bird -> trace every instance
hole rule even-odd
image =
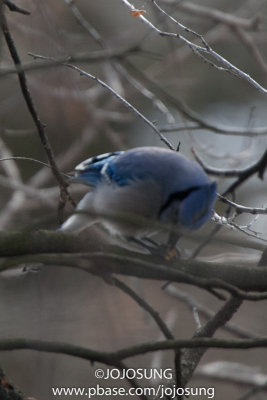
[[[87,159],[76,166],[74,176],[70,178],[70,182],[77,182],[89,186],[90,190],[85,195],[78,204],[74,213],[62,225],[59,230],[65,232],[78,232],[83,230],[98,221],[114,236],[125,238],[140,238],[151,232],[156,231],[161,222],[175,227],[180,232],[191,231],[199,229],[211,218],[217,195],[216,193],[217,187],[216,182],[212,182],[201,166],[187,158],[179,152],[159,147],[146,147],[134,148],[124,151],[117,151],[103,154]],[[141,219],[142,223],[135,223]]]

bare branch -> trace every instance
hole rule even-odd
[[[112,352],[98,351],[80,346],[78,346],[63,342],[44,341],[31,339],[21,338],[4,339],[0,340],[0,351],[5,351],[27,349],[35,350],[45,352],[63,354],[76,357],[90,361],[103,363],[107,365],[120,366],[120,361],[133,357],[156,351],[160,351],[173,350],[181,348],[209,348],[240,349],[267,348],[267,338],[265,337],[253,339],[230,339],[208,338],[197,338],[187,339],[166,340],[155,342],[149,342],[143,343],[130,347],[124,348],[120,350]]]
[[[8,177],[9,177],[13,180],[17,181],[22,182],[20,171],[14,160],[15,160],[13,156],[11,151],[6,144],[3,139],[0,138],[0,156],[3,158],[0,158],[0,163],[3,159],[8,161],[9,162],[3,164],[2,166]]]
[[[119,73],[123,77],[137,90],[145,97],[151,100],[154,104],[166,117],[169,123],[174,123],[174,118],[166,106],[160,100],[156,98],[154,94],[144,87],[135,79],[130,75],[128,73],[123,66],[119,61],[121,56],[112,61],[112,57],[108,60],[115,71]],[[107,50],[109,49],[109,46],[102,37],[100,33],[96,30],[94,26],[85,19],[76,5],[72,0],[64,0],[65,2],[70,8],[77,21],[102,49]],[[140,54],[142,52],[141,47],[137,46],[133,48],[133,52],[137,52],[139,50]],[[125,53],[125,57],[131,53]],[[72,60],[68,60],[68,62],[72,62]]]
[[[244,169],[240,170],[225,170],[213,168],[208,167],[201,159],[193,148],[191,150],[197,160],[203,168],[209,174],[218,176],[231,177],[238,177],[238,179],[224,192],[223,197],[227,194],[232,192],[245,181],[253,175],[258,174],[259,179],[263,179],[264,172],[267,166],[267,149],[263,154],[259,160],[250,166]]]
[[[77,235],[65,234],[60,232],[44,231],[28,232],[26,238],[24,232],[16,232],[10,233],[0,232],[0,245],[2,261],[0,267],[2,271],[23,263],[41,263],[49,265],[61,265],[75,267],[84,265],[93,273],[107,273],[134,276],[145,279],[152,279],[179,282],[197,286],[206,290],[220,289],[243,299],[258,301],[267,298],[267,268],[252,268],[242,263],[222,264],[193,260],[179,260],[177,269],[177,262],[168,262],[146,255],[108,245],[107,244],[103,253],[103,243],[99,244],[94,234],[89,241],[87,236],[83,239]]]
[[[257,174],[260,179],[263,179],[263,177],[265,170],[267,166],[267,150],[265,150],[265,151],[261,157],[256,163],[245,169],[240,172],[240,173],[237,180],[223,193],[224,196],[229,193],[231,193],[244,182],[253,175]]]
[[[189,309],[197,309],[198,313],[204,317],[210,319],[214,317],[215,313],[210,309],[202,304],[199,300],[195,298],[191,295],[181,290],[173,285],[168,285],[164,291],[169,294],[173,297],[181,301],[188,306]],[[239,325],[233,323],[229,321],[224,326],[223,324],[220,328],[240,338],[255,338],[260,336],[248,330],[239,326]]]
[[[202,36],[196,33],[195,33],[198,38],[200,38],[204,46],[200,46],[194,43],[187,39],[182,35],[178,33],[169,32],[165,32],[156,27],[156,26],[143,15],[139,15],[139,19],[147,25],[158,34],[161,36],[170,37],[178,39],[185,43],[193,52],[202,58],[208,63],[219,70],[226,71],[248,82],[252,86],[261,92],[265,94],[267,93],[267,89],[261,85],[248,74],[244,72],[238,68],[233,64],[219,54],[210,47]],[[193,32],[192,30],[184,26],[168,14],[153,0],[152,3],[156,6],[158,10],[168,18],[172,20],[175,24],[182,28],[187,32]],[[134,7],[128,0],[121,0],[125,5],[133,11]],[[218,66],[206,58],[205,55],[208,55],[220,63]]]
[[[164,133],[171,132],[176,132],[180,130],[196,129],[209,130],[216,134],[220,134],[251,137],[264,136],[267,134],[267,127],[264,126],[251,129],[240,127],[237,128],[217,125],[204,119],[201,115],[192,110],[189,106],[176,96],[174,97],[164,90],[156,83],[150,79],[141,71],[136,68],[132,63],[125,59],[123,59],[123,63],[129,71],[149,88],[149,90],[156,94],[161,100],[178,110],[182,115],[192,122],[188,124],[173,124],[170,126],[160,128],[160,132]]]
[[[252,208],[254,207],[248,207],[240,205],[218,194],[219,199],[226,204],[227,204],[234,208],[237,214],[245,213],[254,214],[252,215],[259,214],[263,214],[261,215],[267,214],[267,207],[257,208],[258,207]]]
[[[197,122],[188,123],[184,124],[182,123],[178,123],[167,126],[160,128],[160,131],[164,133],[172,132],[176,132],[188,130],[210,130],[214,132],[214,133],[218,133],[226,135],[231,135],[244,137],[252,137],[265,136],[267,133],[267,127],[265,126],[253,128],[231,127],[230,125],[229,127],[220,125],[216,125],[213,123],[209,122],[202,118],[191,110],[192,120]],[[190,114],[187,116],[190,117]],[[194,117],[197,116],[197,119]]]
[[[47,61],[37,63],[35,62],[22,63],[15,68],[0,68],[0,78],[7,77],[5,76],[16,74],[19,72],[23,71],[25,72],[45,69],[52,68],[65,62],[77,62],[96,63],[119,58],[118,59],[131,54],[141,54],[145,52],[135,46],[134,47],[126,48],[97,50],[89,53],[79,53],[62,57],[55,60],[50,59],[50,63],[47,63]]]
[[[266,243],[267,239],[260,237],[260,233],[254,232],[250,229],[251,225],[243,226],[241,226],[234,222],[232,217],[227,217],[221,216],[214,212],[212,219],[215,222],[220,225],[230,229],[239,231],[246,235]]]
[[[167,339],[174,339],[173,335],[172,334],[164,322],[160,317],[158,312],[157,312],[142,298],[126,284],[120,280],[116,278],[112,278],[109,283],[113,284],[126,294],[129,296],[142,308],[151,316],[160,329],[161,331]]]
[[[219,328],[224,325],[231,319],[242,303],[242,299],[234,297],[230,297],[230,298],[219,310],[201,329],[197,330],[193,336],[192,340],[195,340],[199,338],[205,338],[212,337]],[[188,349],[183,352],[182,362],[184,367],[183,372],[183,380],[184,385],[189,381],[193,373],[199,362],[206,350],[205,348],[200,348],[194,349]],[[254,339],[242,339],[245,340],[258,340],[253,338]]]
[[[21,89],[23,95],[29,111],[32,117],[37,129],[41,142],[46,153],[48,159],[51,166],[52,171],[59,185],[61,193],[61,197],[59,205],[59,211],[61,211],[64,205],[67,200],[72,200],[67,190],[68,185],[62,177],[58,169],[54,156],[53,151],[46,133],[44,127],[43,123],[41,122],[36,110],[30,93],[28,87],[26,77],[24,71],[18,69],[17,73]],[[21,62],[12,37],[10,32],[8,26],[4,13],[2,11],[1,20],[1,25],[4,36],[12,58],[14,63],[16,67],[21,67]]]
[[[125,106],[133,112],[140,118],[148,125],[149,125],[159,137],[161,141],[167,145],[170,149],[174,150],[174,148],[170,142],[166,139],[164,135],[162,135],[157,127],[147,118],[131,104],[125,99],[121,96],[113,89],[103,81],[95,76],[81,69],[74,65],[64,62],[65,63],[60,63],[60,65],[65,66],[76,71],[80,73],[81,76],[85,76],[92,80],[96,81],[99,84],[106,89],[114,96]],[[54,61],[52,58],[34,54],[30,53],[28,54],[37,59],[41,59],[49,61]]]

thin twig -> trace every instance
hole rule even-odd
[[[6,157],[0,158],[0,162],[4,161],[17,160],[31,161],[41,165],[48,168],[51,168],[51,165],[36,159],[30,157],[16,156],[9,156],[11,157]],[[63,175],[67,176],[69,175],[65,175],[67,174],[62,173]]]
[[[223,193],[223,197],[224,196],[229,193],[231,193],[245,181],[251,177],[252,175],[257,174],[260,179],[263,179],[263,177],[265,170],[267,166],[267,150],[265,150],[265,151],[260,159],[255,163],[251,166],[243,170],[240,173],[237,180]]]
[[[190,117],[192,115],[193,118],[188,118],[192,120],[197,122],[187,123],[179,123],[173,124],[169,126],[168,125],[159,129],[163,133],[176,132],[188,130],[210,130],[215,133],[227,135],[252,137],[265,136],[267,133],[267,126],[263,126],[252,128],[234,127],[221,125],[206,121],[205,119],[201,118],[201,116],[196,114],[192,109],[191,112],[186,116]],[[190,110],[187,105],[187,110]]]
[[[265,94],[267,93],[267,89],[266,89],[257,82],[246,73],[242,71],[212,49],[206,41],[204,37],[185,26],[180,23],[174,18],[165,11],[157,4],[155,0],[151,0],[158,10],[186,32],[192,33],[194,35],[201,41],[204,46],[203,47],[196,45],[185,38],[181,35],[177,33],[177,37],[185,42],[191,49],[191,50],[206,62],[216,69],[223,71],[228,72],[238,77],[246,80],[253,86]],[[218,65],[206,58],[206,54],[210,55],[216,60],[224,67]],[[161,34],[165,35],[167,32],[162,32]]]
[[[3,164],[2,167],[5,172],[10,179],[22,183],[22,179],[20,171],[15,161],[14,160],[12,153],[10,149],[4,141],[4,140],[0,138],[0,157],[4,157],[0,159],[0,161],[4,159],[10,161],[8,162]]]
[[[267,214],[267,207],[260,207],[262,208],[256,207],[251,207],[243,206],[232,201],[219,194],[217,195],[220,200],[226,204],[227,204],[234,208],[237,214],[245,213],[254,214],[252,215],[259,214],[263,214],[261,215]]]
[[[73,164],[75,160],[79,157],[85,146],[87,146],[94,139],[95,131],[93,130],[90,131],[86,130],[72,145],[70,148],[57,156],[57,162],[60,169],[65,169],[69,164]],[[11,220],[28,204],[27,197],[25,197],[24,193],[16,191],[6,205],[0,212],[0,225],[1,229],[3,229],[10,225]],[[33,175],[26,183],[27,185],[36,189],[42,187],[47,184],[51,176],[50,172],[46,166]]]
[[[132,298],[135,302],[149,314],[158,326],[165,337],[165,338],[170,339],[174,339],[174,337],[170,331],[167,326],[161,318],[158,312],[156,311],[141,297],[127,285],[122,281],[117,278],[113,277],[109,283],[113,284],[126,294]]]
[[[266,126],[250,129],[239,127],[236,128],[218,125],[208,121],[194,111],[186,104],[180,99],[176,95],[175,97],[171,95],[163,89],[156,83],[147,77],[143,72],[139,70],[127,59],[123,59],[122,63],[126,66],[127,70],[129,71],[149,88],[149,90],[153,91],[160,99],[176,109],[184,116],[189,120],[193,122],[187,127],[187,125],[176,124],[159,129],[161,133],[174,131],[175,132],[180,129],[196,129],[209,130],[216,134],[222,134],[229,135],[255,137],[265,135],[267,134],[267,128]]]
[[[59,65],[65,66],[76,71],[80,73],[81,76],[85,76],[90,79],[96,82],[106,89],[114,96],[125,106],[133,112],[155,131],[159,137],[161,141],[167,145],[172,151],[174,148],[172,145],[153,123],[147,118],[131,104],[107,84],[103,81],[95,76],[81,69],[74,65],[64,62]],[[50,57],[47,57],[31,53],[28,54],[36,59],[48,60],[48,62],[56,61]]]
[[[195,33],[204,45],[204,46],[197,45],[186,38],[182,35],[178,33],[169,32],[165,32],[156,27],[152,22],[142,15],[140,15],[139,19],[161,36],[170,37],[178,39],[185,43],[193,52],[199,56],[204,57],[206,62],[216,68],[220,70],[226,71],[248,82],[252,86],[264,94],[267,94],[267,89],[261,85],[248,74],[238,68],[233,64],[226,59],[211,48],[207,43],[203,37],[195,32]],[[183,27],[180,23],[163,10],[154,0],[151,2],[156,6],[158,10],[180,27]],[[128,0],[121,0],[126,6],[132,10],[135,8]],[[222,66],[215,64],[205,57],[205,54],[210,56],[221,64]],[[184,27],[185,32],[193,32],[190,28]]]
[[[251,176],[258,173],[259,179],[263,179],[264,172],[267,166],[267,149],[263,154],[259,160],[250,166],[244,169],[240,170],[227,170],[212,168],[206,165],[202,159],[199,156],[194,148],[191,148],[192,153],[198,162],[207,173],[211,175],[227,177],[238,177],[237,181],[232,184],[224,193],[224,196],[229,193],[234,191],[237,187]]]
[[[204,317],[209,319],[214,317],[215,313],[207,307],[205,306],[198,300],[191,295],[179,289],[173,285],[169,285],[164,291],[173,297],[178,299],[188,306],[189,309],[193,310],[194,308],[197,309],[198,313]],[[259,337],[259,335],[255,335],[254,333],[231,322],[229,322],[224,325],[220,328],[240,338],[252,338]]]
[[[173,124],[174,118],[171,113],[165,105],[165,104],[155,97],[154,93],[151,92],[130,75],[129,75],[127,71],[123,66],[120,61],[121,56],[113,60],[110,57],[109,61],[114,70],[127,80],[130,85],[131,85],[137,90],[145,97],[151,100],[156,107],[165,115],[168,122]],[[70,8],[77,21],[102,49],[106,50],[110,50],[108,45],[101,35],[96,29],[88,20],[84,18],[79,9],[76,5],[72,0],[64,0],[65,2]],[[137,52],[139,50],[140,54],[142,49],[138,46],[134,46],[133,51]],[[131,53],[125,53],[125,57],[126,56]],[[69,59],[68,62],[72,62]]]
[[[72,55],[64,56],[56,60],[52,61],[48,64],[47,61],[37,63],[35,62],[21,63],[21,65],[16,68],[1,68],[0,73],[0,78],[13,74],[17,74],[17,71],[33,71],[51,68],[60,64],[64,62],[77,62],[96,63],[103,62],[109,60],[122,58],[127,55],[144,53],[144,51],[140,49],[135,46],[129,48],[107,49],[93,51],[89,53],[76,53]]]
[[[215,211],[212,218],[212,222],[213,221],[220,225],[230,229],[239,231],[246,235],[266,243],[267,239],[260,237],[260,233],[254,232],[251,230],[249,225],[241,226],[234,222],[232,217],[228,217],[220,216]]]

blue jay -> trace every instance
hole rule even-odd
[[[73,232],[81,231],[98,220],[114,234],[124,237],[131,236],[140,237],[152,229],[148,221],[160,221],[175,225],[179,231],[198,229],[211,218],[216,197],[216,183],[211,181],[201,167],[175,151],[154,147],[140,147],[125,151],[121,151],[104,154],[87,159],[78,165],[75,169],[75,176],[71,178],[71,182],[78,182],[90,186],[91,190],[87,193],[77,205],[76,212],[63,223],[60,230]],[[147,226],[141,226],[119,218],[123,215],[147,218]],[[114,215],[112,219],[105,217],[107,214]]]

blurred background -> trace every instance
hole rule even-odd
[[[68,173],[82,160],[97,154],[139,146],[165,146],[146,123],[101,85],[76,71],[61,65],[51,67],[48,62],[32,59],[29,52],[59,60],[67,60],[102,80],[155,124],[175,147],[192,159],[191,147],[210,167],[226,169],[244,168],[257,161],[266,149],[266,135],[252,135],[253,130],[267,127],[267,97],[244,80],[215,68],[199,57],[180,40],[158,35],[137,17],[132,16],[128,7],[120,0],[75,1],[61,0],[56,1],[20,0],[15,3],[31,12],[29,16],[11,12],[4,6],[8,24],[23,64],[28,65],[27,78],[31,94],[50,141],[61,171]],[[100,350],[113,350],[162,337],[150,317],[123,293],[94,276],[70,268],[43,268],[37,273],[2,274],[0,281],[1,338],[25,336],[38,339],[64,341]],[[195,1],[161,0],[159,5],[181,23],[204,36],[213,49],[243,71],[249,74],[263,86],[267,87],[267,40],[266,25],[267,5],[265,0],[211,0]],[[57,210],[59,191],[51,171],[32,161],[1,161],[0,230],[56,229],[59,225]],[[28,395],[40,400],[52,399],[51,386],[89,386],[99,383],[94,377],[94,368],[88,362],[65,356],[26,351],[1,353],[0,364],[11,379]],[[0,158],[12,156],[29,157],[47,162],[41,143],[20,91],[16,75],[10,71],[13,67],[5,42],[1,37],[0,46],[1,61],[0,120]],[[252,368],[250,376],[267,373],[265,352],[261,350],[231,351],[209,350],[203,358],[199,369],[190,386],[216,387],[216,400],[236,399],[251,386],[249,381],[238,384],[225,376],[224,380],[207,378],[201,367],[214,361],[236,362]],[[189,338],[197,328],[192,312],[185,303],[163,291],[161,282],[124,279],[158,311],[177,338]],[[242,233],[223,228],[218,236],[201,253],[202,257],[217,257],[223,261],[234,259],[256,264],[264,243],[251,238],[251,246],[242,246]],[[266,301],[244,304],[234,318],[234,323],[258,335],[267,335]],[[202,44],[193,34],[185,32],[157,10],[150,0],[135,0],[135,9],[145,10],[143,15],[162,31],[179,33],[196,43]],[[237,191],[236,202],[259,208],[266,204],[266,182],[253,177]],[[173,367],[172,354],[167,352],[128,360],[130,367]],[[220,307],[220,302],[197,288],[176,285],[177,290],[182,290],[213,311]],[[235,221],[241,225],[252,224],[251,229],[266,238],[266,217],[241,216]],[[219,133],[201,127],[185,115],[186,106],[202,120],[226,130],[244,131],[244,135]],[[189,255],[215,226],[211,221],[197,236],[182,241],[183,252]],[[76,201],[81,197],[83,188],[77,186],[69,188]],[[218,179],[219,191],[225,190],[231,183],[230,179]],[[216,212],[223,214],[226,207],[217,203]],[[102,58],[108,51],[121,57]],[[266,394],[258,393],[254,399],[264,399]],[[65,218],[73,210],[69,205],[65,211]],[[218,335],[225,337],[230,335],[221,330]],[[97,231],[100,239],[104,233]]]

